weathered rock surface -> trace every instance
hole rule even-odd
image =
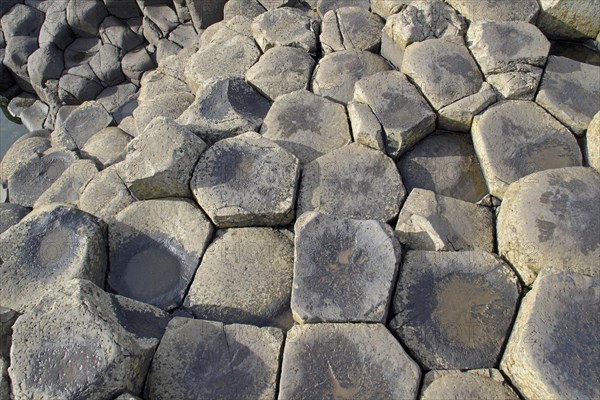
[[[276,393],[280,354],[283,341],[283,333],[277,328],[260,328],[248,325],[224,325],[220,322],[207,321],[176,317],[169,324],[153,360],[147,380],[144,397],[149,400],[172,398],[194,398],[231,399],[236,398],[273,399]]]
[[[172,71],[167,71],[163,68],[158,69],[144,74],[140,81],[141,87],[139,91],[138,99],[140,103],[151,101],[158,96],[167,94],[190,93],[186,83],[173,74],[164,73]]]
[[[595,116],[589,126],[587,131],[586,138],[584,155],[589,166],[595,169],[600,173],[600,110]]]
[[[241,35],[253,40],[252,27],[252,19],[241,16],[237,16],[231,19],[217,23],[207,28],[198,38],[198,47],[201,48],[226,42],[234,36]]]
[[[100,24],[108,14],[107,10],[103,2],[99,0],[72,0],[67,3],[66,13],[67,21],[74,34],[78,37],[97,37],[99,32],[98,28]]]
[[[8,376],[8,372],[7,372],[9,364],[8,360],[0,356],[0,395],[3,398],[9,399],[11,395],[11,391],[10,382]]]
[[[223,19],[223,7],[227,0],[186,0],[186,4],[189,10],[190,16],[197,31],[199,31]]]
[[[334,11],[344,7],[359,7],[364,9],[368,11],[370,7],[369,0],[347,0],[343,2],[340,2],[336,0],[319,0],[315,1],[313,0],[306,3],[312,5],[316,4],[316,10],[321,19],[330,11]]]
[[[474,120],[472,131],[473,141],[490,193],[500,199],[510,184],[523,177],[532,173],[548,169],[582,165],[581,151],[574,136],[559,122],[534,102],[518,101],[505,101],[492,106]]]
[[[384,222],[391,220],[398,214],[400,206],[406,195],[402,180],[392,160],[383,153],[359,144],[350,144],[325,155],[304,166],[298,197],[297,215],[313,210],[349,218],[378,220]],[[347,201],[348,197],[354,199],[352,202]]]
[[[59,129],[55,130],[52,134],[53,145],[58,146],[62,146],[68,149],[73,150],[82,148],[85,144],[92,136],[110,125],[113,121],[112,117],[101,104],[95,101],[92,101],[84,103],[71,112]]]
[[[144,102],[137,107],[133,113],[137,130],[139,134],[143,133],[152,120],[159,116],[175,120],[183,114],[194,102],[195,98],[191,93],[170,93],[156,96],[155,98]]]
[[[185,307],[192,311],[196,318],[222,321],[226,323],[244,323],[256,325],[276,325],[278,320],[284,313],[288,313],[292,286],[294,255],[293,242],[282,231],[269,228],[238,228],[218,231],[215,238],[207,250],[197,271],[185,301]]]
[[[224,20],[228,20],[237,16],[243,16],[252,19],[265,12],[265,9],[258,0],[229,0],[225,5],[223,10],[224,14]]]
[[[485,81],[478,92],[470,96],[465,97],[438,110],[438,115],[437,124],[439,129],[444,129],[461,132],[469,132],[474,117],[480,113],[496,101],[497,97],[493,87]],[[512,85],[512,80],[508,79],[507,85]],[[494,75],[489,78],[501,76],[499,75]],[[537,84],[534,86],[537,88]]]
[[[600,319],[597,312],[598,294],[600,287],[600,279],[571,272],[563,272],[540,276],[522,302],[515,324],[500,366],[512,382],[525,397],[534,399],[553,398],[591,399],[600,396],[600,366],[599,362],[600,350],[595,345],[597,332],[600,328]]]
[[[48,289],[61,282],[75,278],[87,279],[103,287],[106,268],[106,248],[105,229],[96,218],[71,206],[60,204],[54,204],[36,209],[20,222],[4,233],[0,238],[0,252],[2,259],[0,270],[4,282],[0,289],[0,303],[22,313],[31,309]]]
[[[273,142],[264,138],[253,131],[234,138],[225,139],[210,147],[200,158],[196,166],[190,185],[196,200],[218,227],[263,226],[285,225],[292,221],[300,170],[298,159]]]
[[[162,199],[135,202],[117,214],[115,220],[109,226],[110,266],[107,284],[118,294],[154,305],[163,309],[172,309],[180,305],[213,232],[213,226],[203,212],[191,201],[180,199]]]
[[[319,398],[348,398],[365,399],[369,398],[386,399],[416,399],[421,375],[419,367],[406,353],[402,347],[384,326],[379,324],[307,324],[293,327],[288,333],[284,350],[279,395],[279,399],[284,400],[292,399],[305,400]]]
[[[537,24],[544,33],[553,38],[577,40],[596,39],[600,31],[600,4],[592,0],[575,1],[563,0],[540,0],[541,9]]]
[[[287,46],[300,48],[309,53],[315,54],[317,50],[319,28],[319,24],[313,19],[305,15],[301,10],[288,7],[283,7],[267,11],[255,18],[252,27],[252,32],[255,40],[263,52],[275,46]]]
[[[29,137],[15,142],[8,150],[0,162],[0,173],[2,176],[2,182],[6,183],[17,170],[20,164],[33,157],[37,157],[50,148],[50,142],[47,138],[41,137]]]
[[[132,137],[119,128],[115,127],[107,127],[92,136],[85,144],[81,150],[81,154],[87,158],[89,158],[100,164],[102,169],[121,161],[125,158],[127,145],[131,141]]]
[[[500,371],[493,369],[481,369],[463,372],[458,370],[442,370],[430,371],[425,375],[421,391],[421,400],[434,400],[446,398],[481,399],[516,400],[520,398],[505,381]]]
[[[529,285],[533,282],[537,273],[544,268],[549,267],[561,270],[570,270],[580,273],[596,276],[600,275],[598,260],[600,256],[600,206],[597,201],[600,191],[600,176],[593,168],[572,167],[542,171],[528,176],[512,184],[505,194],[498,218],[497,228],[499,254],[505,257],[515,268],[525,283]]]
[[[116,214],[125,208],[135,200],[118,174],[119,163],[101,171],[89,181],[87,185],[82,190],[79,200],[79,208],[97,217],[107,221],[113,219]]]
[[[542,68],[535,67],[528,65],[519,66],[517,71],[510,72],[491,75],[486,78],[489,83],[493,86],[500,99],[515,100],[534,100],[543,72]]]
[[[17,204],[0,202],[0,235],[7,230],[7,229],[16,224],[27,215],[31,210],[27,208]]]
[[[9,358],[10,353],[10,349],[12,341],[12,328],[15,322],[19,316],[19,313],[11,309],[0,306],[0,361],[4,360]],[[8,364],[6,364],[4,369],[2,372],[3,376],[6,372],[6,368],[8,368]]]
[[[78,204],[81,191],[85,186],[98,172],[98,168],[92,160],[81,159],[73,161],[69,166],[52,184],[45,192],[38,197],[33,206],[35,209],[43,205],[53,203],[65,203],[77,206]]]
[[[273,104],[265,118],[261,130],[261,134],[268,139],[272,140],[297,157],[303,165],[325,154],[350,143],[351,139],[347,116],[344,107],[306,90],[302,90],[284,95],[278,98]]]
[[[321,34],[319,38],[323,52],[326,54],[336,51],[347,50],[353,49],[371,51],[377,53],[379,52],[381,41],[381,31],[384,25],[383,20],[378,16],[369,12],[368,9],[361,7],[347,7],[345,3],[344,6],[327,12],[323,17]]]
[[[347,105],[348,115],[352,129],[352,136],[356,142],[380,151],[385,151],[385,140],[383,130],[379,121],[369,106],[365,104],[356,102],[352,102]]]
[[[415,357],[428,369],[462,369],[493,368],[496,362],[510,328],[520,291],[520,286],[517,278],[510,268],[492,254],[479,250],[462,252],[434,252],[410,251],[405,255],[393,304],[393,319],[390,326]]]
[[[501,2],[494,0],[478,0],[474,2],[470,0],[446,0],[447,2],[470,21],[488,20],[491,21],[524,21],[534,23],[537,19],[540,8],[538,1],[534,0],[515,0],[509,3],[505,2]]]

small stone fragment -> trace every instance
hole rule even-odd
[[[493,86],[500,99],[515,100],[534,100],[543,72],[542,68],[524,65],[518,71],[491,75],[487,77],[487,81]]]
[[[355,142],[359,143],[377,150],[385,151],[385,140],[383,131],[379,121],[368,105],[356,102],[352,102],[347,105],[349,119],[352,127],[352,134]]]

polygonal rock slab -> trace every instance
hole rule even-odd
[[[404,56],[401,70],[415,82],[436,110],[463,98],[477,93],[480,89],[483,82],[483,78],[475,61],[464,44],[444,39],[432,39],[418,43],[414,43],[407,47]]]
[[[223,10],[224,16],[224,20],[228,20],[237,16],[243,16],[251,19],[256,17],[266,11],[264,7],[256,0],[229,0],[225,5]]]
[[[187,85],[180,77],[172,76],[177,73],[170,71],[155,70],[144,74],[140,82],[141,87],[140,87],[138,99],[139,103],[143,103],[148,101],[152,101],[156,96],[167,94],[186,93],[191,93]],[[174,67],[170,64],[171,68]]]
[[[367,51],[351,50],[345,50],[332,53],[327,55],[320,60],[313,74],[312,83],[312,89],[314,93],[334,101],[345,104],[351,101],[353,96],[355,83],[361,79],[379,72],[391,70],[391,67],[384,58],[380,56]]]
[[[535,22],[539,12],[540,8],[537,0],[514,0],[509,3],[495,0],[479,0],[475,1],[469,0],[446,0],[447,2],[470,21],[486,20],[495,21],[518,21]]]
[[[595,40],[600,32],[600,4],[592,0],[577,1],[561,0],[540,0],[541,8],[537,24],[544,33],[553,38],[560,39],[569,39],[578,41],[588,39]]]
[[[82,159],[73,161],[70,165],[60,176],[34,203],[34,209],[42,205],[53,203],[66,203],[78,206],[81,191],[94,176],[99,172],[94,161]]]
[[[50,141],[44,137],[37,137],[33,137],[23,138],[17,141],[8,149],[3,157],[0,161],[0,178],[3,183],[6,183],[17,170],[20,164],[26,162],[29,158],[36,157],[50,148]]]
[[[95,134],[89,139],[81,150],[82,155],[95,161],[100,164],[103,169],[125,159],[127,145],[131,141],[132,137],[119,128],[115,127],[108,127]]]
[[[600,112],[598,112],[593,119],[588,128],[586,136],[585,149],[585,155],[588,165],[593,168],[600,173]]]
[[[460,132],[469,132],[474,117],[480,113],[496,101],[497,97],[493,87],[485,81],[478,92],[470,96],[466,97],[438,110],[438,115],[437,124],[439,129],[445,129]]]
[[[101,104],[95,101],[91,101],[84,103],[73,111],[64,122],[60,129],[53,132],[52,136],[53,144],[62,146],[71,150],[82,148],[89,139],[96,133],[110,125],[113,121],[112,117]]]
[[[530,286],[539,271],[546,267],[551,267],[562,270],[569,270],[590,275],[600,276],[598,260],[600,256],[600,206],[597,200],[600,195],[600,175],[592,168],[572,167],[543,171],[530,175],[512,184],[505,194],[498,218],[497,226],[499,254],[505,257],[515,268],[525,283]]]
[[[246,73],[246,80],[262,94],[272,101],[282,95],[299,90],[307,89],[310,81],[315,64],[314,59],[308,54],[300,49],[284,46],[278,46],[268,50]]]
[[[314,0],[309,3],[316,4],[316,10],[321,19],[330,11],[334,11],[340,8],[345,7],[360,7],[368,11],[370,6],[369,0],[346,0],[342,2],[335,0],[320,0],[314,1]]]
[[[119,163],[101,171],[89,181],[87,185],[83,188],[79,198],[79,208],[106,221],[113,219],[116,214],[125,208],[135,200],[118,174]]]
[[[118,294],[154,305],[163,309],[171,309],[180,305],[213,232],[213,227],[203,212],[191,201],[180,199],[164,199],[135,202],[119,213],[109,227],[110,267],[107,284]]]
[[[381,41],[381,31],[384,25],[383,20],[378,16],[369,12],[368,9],[361,7],[341,7],[334,10],[328,11],[323,18],[322,25],[322,32],[319,38],[324,53],[328,54],[335,51],[348,50],[353,49],[370,51],[378,53]]]
[[[582,136],[593,117],[600,109],[600,81],[598,77],[600,73],[600,67],[594,65],[578,62],[564,57],[550,56],[543,75],[536,101],[539,104],[551,113],[577,135]]]
[[[383,153],[359,144],[354,143],[336,150],[321,157],[308,164],[304,168],[299,193],[297,215],[314,210],[343,217],[361,219],[372,219],[384,222],[391,220],[398,214],[400,205],[406,196],[406,192],[399,174],[392,160]]]
[[[323,155],[352,142],[351,138],[347,115],[343,106],[304,90],[287,94],[280,97],[275,101],[264,120],[260,133],[265,137],[272,140],[297,157],[303,165]]]
[[[30,212],[30,209],[17,204],[9,203],[3,203],[3,201],[0,205],[0,235],[12,226],[16,224]]]
[[[393,304],[393,318],[390,327],[422,365],[429,369],[462,369],[493,368],[502,349],[503,344],[509,331],[520,291],[520,286],[517,278],[510,268],[492,254],[478,250],[462,252],[440,252],[410,251],[405,255]]]
[[[142,134],[152,120],[160,116],[175,120],[181,115],[194,103],[195,99],[194,95],[185,92],[179,93],[170,93],[159,95],[150,100],[143,102],[134,110],[133,115],[138,134]]]
[[[2,235],[0,239],[0,253],[2,257],[0,271],[3,281],[0,291],[0,303],[21,313],[30,310],[48,289],[61,282],[75,278],[87,279],[103,288],[106,268],[106,229],[96,218],[71,206],[60,204],[53,204],[38,208]]]
[[[300,217],[295,224],[295,247],[294,280],[291,303],[292,311],[297,322],[376,322],[385,323],[401,254],[401,250],[391,228],[384,223],[376,221],[347,219],[311,212]]]
[[[423,97],[401,72],[391,71],[374,74],[364,78],[357,82],[354,89],[354,100],[369,105],[381,123],[386,135],[386,150],[391,157],[397,158],[434,130],[435,126],[436,115]]]
[[[267,400],[275,397],[281,347],[283,343],[283,334],[279,329],[268,327],[263,328],[247,325],[224,325],[219,322],[206,321],[177,317],[170,322],[154,357],[146,383],[144,398],[149,400],[185,398],[204,399],[227,399],[242,398]]]
[[[194,102],[179,117],[178,122],[185,125],[191,125],[210,146],[220,139],[227,138],[249,131],[257,130],[260,126],[270,107],[270,103],[241,78],[227,78],[208,82],[201,87]]]
[[[283,231],[266,228],[240,228],[217,231],[216,237],[206,251],[185,301],[185,307],[191,310],[196,318],[222,321],[226,323],[246,323],[256,325],[274,325],[289,307],[292,286],[293,264],[293,244]]]
[[[421,372],[418,366],[406,353],[402,347],[382,324],[307,324],[294,326],[288,333],[284,350],[279,393],[279,400],[307,400],[321,398],[375,399],[416,399],[420,382]]]
[[[437,400],[445,398],[468,399],[486,399],[509,400],[518,400],[519,397],[505,380],[500,371],[493,369],[481,369],[468,371],[452,370],[437,370],[428,372],[424,378],[421,390],[421,400]]]
[[[536,94],[543,72],[542,68],[535,67],[528,65],[518,67],[518,71],[503,73],[491,75],[486,78],[489,83],[493,86],[501,99],[518,100],[533,100]]]
[[[111,398],[124,391],[140,393],[146,374],[156,347],[168,321],[168,315],[151,306],[118,296],[110,295],[86,280],[72,280],[48,293],[35,308],[18,319],[14,326],[13,341],[9,372],[13,385],[13,391],[16,398],[34,398],[44,400],[86,398]]]
[[[538,399],[551,398],[592,399],[600,397],[600,350],[597,345],[596,335],[600,327],[600,318],[598,314],[598,298],[600,290],[600,278],[587,276],[571,272],[561,272],[553,274],[545,274],[537,279],[532,289],[525,297],[522,303],[510,338],[500,366],[513,383],[526,398]]]
[[[511,183],[531,173],[548,169],[582,165],[581,151],[575,137],[559,122],[534,102],[524,101],[507,101],[496,104],[474,119],[472,131],[473,143],[482,167],[490,193],[500,199]]]
[[[410,193],[401,210],[395,230],[401,243],[409,249],[439,251],[454,251],[471,250],[477,248],[490,252],[494,252],[494,212],[489,208],[449,197],[438,195],[431,191],[422,189],[414,189]]]
[[[352,102],[347,105],[348,115],[352,128],[352,133],[353,137],[356,142],[381,151],[385,151],[385,141],[383,131],[379,121],[368,105],[356,102]]]
[[[309,53],[315,54],[317,49],[317,39],[319,28],[319,24],[313,19],[304,14],[301,10],[287,7],[270,10],[256,17],[252,25],[252,32],[256,42],[264,52],[275,46],[288,46],[300,48]]]
[[[200,158],[196,166],[190,185],[197,202],[207,213],[217,227],[263,226],[286,225],[293,219],[296,192],[300,171],[298,159],[271,141],[254,132],[249,132],[234,138],[225,139],[210,147]]]
[[[193,170],[200,155],[206,148],[206,144],[187,126],[178,124],[174,121],[163,117],[156,117],[146,128],[144,132],[129,143],[127,157],[121,164],[120,172],[125,183],[132,194],[138,199],[145,199],[167,197],[192,197],[189,185]]]

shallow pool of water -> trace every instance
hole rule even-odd
[[[0,115],[0,160],[2,159],[8,150],[17,139],[29,131],[21,124],[19,119],[13,118],[8,111],[4,102],[0,101],[0,106],[1,110]]]

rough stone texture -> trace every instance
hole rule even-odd
[[[11,389],[7,371],[9,364],[8,360],[4,358],[0,357],[0,395],[2,398],[9,399],[11,395]]]
[[[462,372],[464,371],[454,370],[442,370],[430,371],[425,375],[421,391],[421,400],[436,400],[445,398],[468,399],[518,400],[519,396],[514,391],[505,381],[500,371],[493,369],[481,369]]]
[[[342,2],[335,0],[321,0],[313,1],[315,0],[307,2],[311,5],[316,4],[316,10],[321,19],[330,11],[334,11],[344,7],[359,7],[369,11],[369,0],[346,0]]]
[[[593,0],[540,0],[541,8],[537,24],[544,33],[553,38],[561,39],[574,40],[596,39],[600,32],[600,4]]]
[[[506,2],[494,0],[446,0],[447,2],[470,21],[488,20],[495,21],[524,21],[534,23],[537,19],[540,8],[539,4],[537,0],[514,0],[510,2]]]
[[[431,109],[428,103],[414,86],[408,80],[403,73],[395,71],[389,71],[375,74],[364,78],[357,82],[354,89],[354,101],[368,104],[380,122],[386,134],[386,151],[392,158],[397,158],[430,133],[434,131],[436,115]]]
[[[446,106],[438,110],[438,115],[437,124],[440,129],[444,129],[461,132],[469,132],[471,128],[472,122],[474,117],[496,101],[497,97],[493,87],[485,81],[478,92],[470,96],[464,98]],[[509,77],[507,85],[512,85],[512,81]],[[501,76],[502,75],[495,75],[489,78]]]
[[[145,199],[167,197],[192,197],[189,184],[194,168],[199,157],[206,148],[206,144],[187,126],[178,124],[172,120],[162,117],[157,117],[146,127],[145,131],[130,142],[127,147],[127,155],[120,168],[121,176],[131,193],[138,199]]]
[[[118,296],[110,295],[86,280],[72,280],[45,296],[32,311],[20,317],[15,324],[9,372],[13,385],[13,392],[16,398],[35,398],[41,400],[87,398],[113,398],[124,391],[139,393],[155,349],[168,321],[168,316],[156,308]]]
[[[11,227],[16,224],[30,212],[30,209],[24,207],[17,204],[0,202],[0,234],[1,234]]]
[[[44,14],[32,7],[22,4],[16,4],[12,7],[8,7],[3,14],[1,18],[1,26],[2,24],[4,34],[8,42],[13,38],[19,36],[24,36],[37,37],[44,20]]]
[[[385,222],[391,220],[398,214],[400,205],[407,195],[400,176],[392,160],[382,153],[359,144],[350,144],[325,155],[308,164],[304,168],[298,196],[297,215],[314,210],[343,217],[361,219],[373,219]],[[352,203],[346,200],[353,198]]]
[[[241,78],[226,78],[209,82],[198,90],[196,99],[181,115],[177,122],[190,126],[199,133],[200,137],[210,145],[221,139],[231,137],[249,131],[255,131],[260,127],[270,107],[270,103]]]
[[[145,48],[142,48],[137,50],[128,52],[122,59],[121,66],[124,75],[134,83],[139,83],[139,80],[143,72],[151,69],[156,66],[151,56]]]
[[[50,142],[47,138],[41,137],[29,137],[16,142],[9,148],[4,156],[0,161],[0,173],[2,176],[2,182],[6,183],[17,170],[20,164],[33,157],[37,156],[50,148]]]
[[[107,221],[112,219],[117,213],[129,205],[135,200],[130,193],[119,175],[117,171],[118,163],[101,171],[83,188],[79,200],[79,205],[80,209]]]
[[[54,43],[49,43],[43,45],[28,58],[27,67],[28,74],[32,85],[38,94],[43,93],[42,90],[43,84],[50,79],[59,79],[64,69],[63,53]]]
[[[53,203],[65,203],[77,206],[79,201],[80,191],[98,172],[98,168],[92,160],[86,160],[82,159],[73,161],[69,166],[52,184],[45,192],[38,197],[33,206],[35,209],[43,205]]]
[[[414,43],[406,48],[401,68],[402,72],[412,79],[433,106],[437,110],[465,97],[475,94],[480,90],[483,83],[483,78],[475,61],[464,44],[442,39],[433,39],[418,43]]]
[[[419,362],[427,369],[461,369],[494,368],[510,328],[520,292],[520,286],[517,278],[510,268],[492,254],[478,250],[462,252],[438,252],[410,251],[405,255],[392,308],[394,317],[390,326]]]
[[[211,45],[223,44],[233,37],[239,35],[252,39],[252,43],[254,44],[252,32],[252,19],[240,16],[238,16],[228,20],[217,23],[206,29],[198,38],[198,47],[201,48]]]
[[[303,165],[325,154],[350,143],[351,139],[347,116],[343,106],[304,90],[281,96],[275,101],[265,118],[260,133],[265,137],[272,140],[297,157]]]
[[[493,211],[489,208],[449,197],[438,195],[431,191],[422,189],[414,189],[410,193],[401,210],[396,227],[396,233],[401,243],[409,249],[439,251],[454,251],[471,250],[477,248],[490,252],[494,252],[494,218]]]
[[[47,289],[63,281],[75,278],[87,279],[103,287],[106,267],[106,248],[105,229],[96,218],[71,206],[57,204],[37,208],[17,224],[0,236],[0,252],[2,259],[0,270],[4,282],[0,289],[0,303],[21,313],[31,310]]]
[[[127,52],[128,52],[144,44],[143,38],[135,33],[121,20],[110,15],[109,17],[105,18],[99,28],[99,33],[103,43],[115,46]]]
[[[151,400],[173,398],[217,399],[222,400],[238,398],[267,400],[275,398],[280,355],[283,339],[283,333],[277,328],[260,328],[248,325],[224,325],[220,322],[207,321],[176,317],[169,324],[152,362],[146,385],[144,398]]]
[[[133,113],[137,130],[139,134],[143,133],[152,120],[159,116],[175,120],[186,111],[190,105],[194,102],[195,98],[191,93],[167,93],[167,94],[158,95],[154,99],[146,101],[138,106]]]
[[[279,395],[279,400],[306,400],[320,398],[387,399],[416,399],[419,387],[421,372],[418,366],[406,353],[402,347],[384,326],[379,324],[307,324],[293,327],[288,333],[284,350]]]
[[[512,184],[505,194],[498,218],[497,228],[499,254],[505,257],[515,268],[525,283],[530,286],[538,272],[544,268],[549,267],[597,276],[600,275],[598,260],[600,256],[600,206],[597,200],[600,195],[600,176],[593,168],[572,167],[543,171],[530,175]]]
[[[102,45],[102,43],[100,39],[96,37],[92,38],[77,38],[64,49],[64,63],[65,68],[69,68],[86,63],[97,53]]]
[[[121,50],[117,47],[110,44],[104,44],[100,49],[97,54],[93,56],[89,63],[95,75],[101,82],[105,86],[113,86],[123,82],[125,78],[120,65],[121,54]]]
[[[542,68],[524,65],[517,71],[491,75],[487,77],[487,81],[493,86],[500,99],[515,100],[534,100],[543,72]]]
[[[315,54],[317,50],[319,28],[319,24],[313,19],[307,16],[300,9],[285,7],[271,10],[264,13],[255,18],[252,27],[252,31],[255,41],[264,52],[273,47],[278,46],[287,46],[300,48],[309,53]]]
[[[230,0],[225,4],[223,12],[224,12],[224,20],[228,20],[237,16],[243,16],[252,19],[265,12],[265,8],[260,4],[258,0]]]
[[[227,323],[244,323],[256,325],[277,325],[277,321],[285,312],[289,313],[289,307],[292,284],[294,253],[293,243],[283,231],[266,228],[240,228],[220,230],[206,252],[196,274],[185,301],[185,307],[192,311],[196,318],[221,321]]]
[[[99,80],[95,76],[91,68],[87,63],[70,69],[59,79],[59,95],[62,102],[69,105],[76,105],[95,99],[104,88]]]
[[[101,0],[69,0],[66,7],[66,15],[68,24],[76,37],[97,37],[99,33],[98,29],[100,24],[108,14],[107,9]]]
[[[203,29],[223,19],[223,7],[227,0],[186,0],[186,4],[189,10],[194,26],[198,32]]]
[[[36,100],[33,104],[22,112],[20,117],[23,124],[30,132],[43,129],[44,123],[48,115],[49,108],[46,104],[39,100]]]
[[[212,225],[204,213],[191,201],[173,198],[135,202],[117,214],[114,221],[109,226],[110,266],[107,284],[117,293],[168,310],[180,306],[193,275],[213,233]]]
[[[52,135],[53,144],[61,146],[71,150],[82,148],[85,144],[92,136],[110,125],[113,121],[112,117],[101,104],[95,101],[86,102],[74,110],[70,114],[58,130],[54,131]]]
[[[309,322],[374,322],[385,323],[401,254],[400,246],[390,227],[383,222],[346,219],[313,212],[302,215],[295,224],[295,247],[294,278],[291,305],[295,320],[300,323]]]
[[[115,127],[107,127],[92,136],[85,144],[81,150],[82,155],[93,160],[99,164],[103,169],[118,162],[122,161],[125,157],[127,144],[131,141],[132,137],[119,128]]]
[[[190,185],[196,200],[218,227],[263,226],[285,225],[293,220],[297,186],[300,174],[300,167],[297,158],[273,142],[264,138],[253,131],[234,138],[224,139],[211,147],[201,156],[196,166]]]
[[[163,72],[164,68],[162,68],[144,74],[140,81],[141,87],[139,91],[138,101],[142,104],[146,102],[152,101],[158,96],[169,94],[175,95],[181,93],[191,93],[188,88],[185,82],[170,74]]]
[[[297,5],[297,0],[258,0],[261,5],[267,10],[272,10],[277,8],[286,7],[292,7]]]
[[[19,315],[17,312],[11,309],[0,306],[0,361],[4,360],[9,358],[11,344],[12,342],[12,328]],[[2,374],[6,373],[7,364]]]
[[[381,40],[381,31],[384,25],[383,20],[378,16],[369,12],[368,9],[361,7],[348,7],[344,6],[335,10],[329,11],[324,15],[322,23],[322,32],[319,38],[321,43],[322,50],[326,54],[336,51],[355,49],[371,51],[377,53],[379,52]]]
[[[482,167],[489,191],[495,197],[502,198],[505,191],[512,182],[532,173],[548,169],[582,165],[581,151],[574,136],[559,122],[534,102],[522,101],[505,101],[492,106],[474,120],[472,130],[473,143]]]
[[[352,102],[347,105],[348,115],[352,128],[352,133],[353,137],[356,142],[381,151],[385,151],[385,141],[383,131],[379,121],[368,105],[356,102]]]
[[[587,131],[584,151],[586,160],[588,165],[593,168],[600,173],[600,110],[595,116],[589,126]]]
[[[536,102],[546,109],[577,135],[582,136],[593,117],[600,109],[600,81],[598,77],[600,73],[600,67],[575,61],[564,57],[550,56],[540,86]]]

